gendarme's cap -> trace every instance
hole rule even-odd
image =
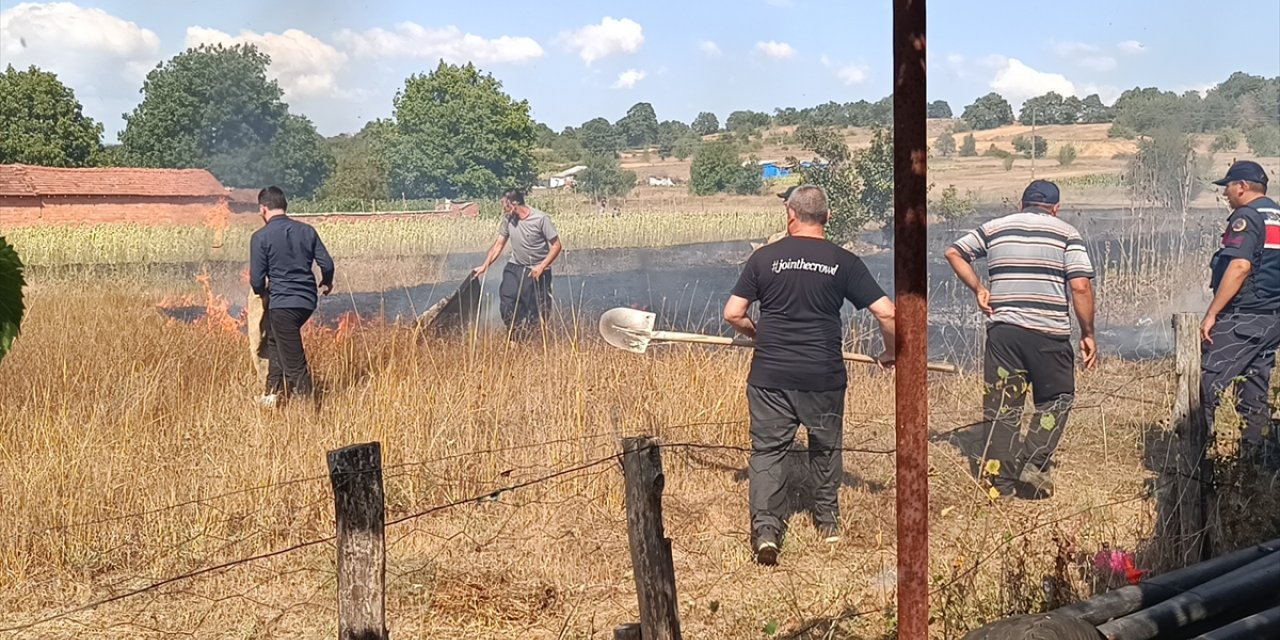
[[[1055,183],[1045,180],[1036,180],[1031,182],[1025,190],[1022,196],[1022,204],[1040,204],[1051,205],[1058,204],[1060,200],[1060,191]]]
[[[789,187],[783,192],[777,194],[777,196],[785,202],[798,187],[798,185],[794,185]]]
[[[1231,182],[1240,181],[1247,181],[1259,183],[1265,186],[1268,182],[1268,178],[1261,165],[1256,162],[1250,161],[1237,161],[1230,166],[1225,177],[1212,183],[1219,186],[1225,186]]]

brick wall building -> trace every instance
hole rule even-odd
[[[181,224],[225,226],[230,215],[227,191],[210,172],[200,169],[90,168],[76,169],[43,167],[24,165],[0,165],[0,228],[53,224],[131,223],[144,224]]]

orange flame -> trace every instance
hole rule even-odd
[[[214,293],[212,289],[210,276],[207,269],[195,277],[201,285],[204,293],[205,314],[200,322],[211,328],[239,333],[244,325],[245,319],[232,317],[229,312],[230,304],[225,298]]]

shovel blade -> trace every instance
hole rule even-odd
[[[621,307],[607,310],[600,318],[599,327],[602,337],[610,345],[623,350],[641,354],[645,353],[649,345],[656,318],[654,313]]]

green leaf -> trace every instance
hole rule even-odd
[[[1007,379],[1010,375],[1009,371],[1003,367],[997,367],[997,373],[998,377],[1002,380]]]
[[[771,637],[777,634],[779,629],[779,625],[777,621],[769,621],[765,626],[763,630],[764,634]]]
[[[1045,413],[1041,418],[1040,423],[1040,429],[1047,431],[1051,431],[1056,428],[1056,417],[1052,414]]]
[[[4,237],[0,235],[0,360],[6,355],[19,334],[21,322],[24,314],[23,289],[25,282],[23,274],[23,265],[14,248],[5,241]]]

